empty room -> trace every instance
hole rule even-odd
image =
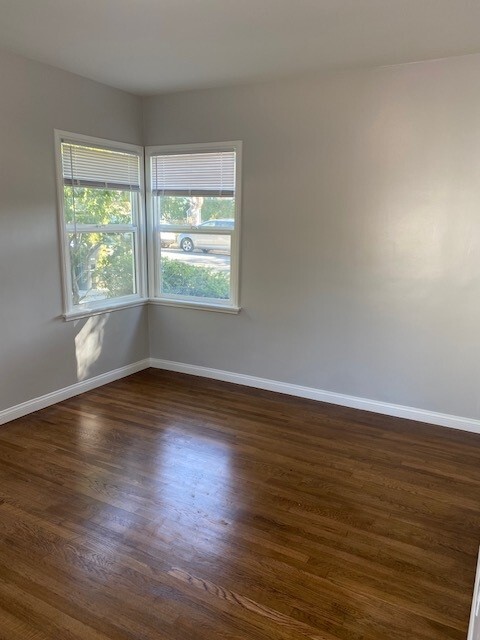
[[[465,0],[0,0],[0,640],[479,640],[480,435],[480,3]]]

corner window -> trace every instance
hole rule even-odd
[[[187,145],[147,148],[147,171],[150,232],[151,284],[153,296],[158,302],[203,307],[215,307],[234,310],[238,308],[239,226],[240,199],[239,195],[241,148],[241,142],[230,142],[204,145]]]
[[[142,258],[144,241],[142,199],[143,193],[143,148],[60,132],[56,132],[60,221],[63,245],[65,316],[74,316],[89,312],[137,303],[144,298],[144,267]]]

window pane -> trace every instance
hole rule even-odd
[[[133,232],[121,233],[92,233],[69,233],[69,239],[72,281],[72,297],[74,305],[86,304],[101,300],[136,294],[136,282],[134,260],[134,236]]]
[[[235,199],[231,197],[165,196],[154,196],[153,199],[156,215],[156,219],[162,224],[187,225],[198,225],[206,221],[219,219],[230,220],[233,228],[233,220],[235,216]]]
[[[112,190],[83,187],[64,186],[65,218],[67,224],[96,224],[100,225],[115,224],[132,224],[134,203],[138,197],[138,193],[122,190]]]
[[[161,251],[161,294],[169,295],[228,300],[230,296],[231,239],[229,235],[214,235],[189,233],[177,234],[177,242],[166,247],[167,243],[163,233],[159,235],[164,248]]]

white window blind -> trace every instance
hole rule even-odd
[[[235,193],[235,150],[223,151],[153,155],[151,159],[151,169],[152,191],[153,195],[168,196],[188,196],[233,197]]]
[[[140,191],[140,158],[138,154],[113,150],[101,147],[96,147],[63,141],[61,145],[62,164],[64,184],[68,186],[72,186],[118,190]]]

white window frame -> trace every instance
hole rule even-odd
[[[228,141],[224,142],[197,144],[162,145],[145,147],[146,175],[147,227],[147,246],[148,254],[150,302],[154,304],[182,307],[186,307],[231,313],[236,313],[240,312],[239,301],[240,247],[242,167],[242,141]],[[171,231],[175,233],[192,232],[192,226],[176,225],[173,231],[171,225],[163,227],[155,219],[152,192],[151,159],[154,155],[167,154],[183,154],[235,150],[235,221],[233,230],[223,229],[213,233],[217,235],[230,235],[231,239],[230,286],[230,298],[224,302],[217,299],[210,299],[161,294],[160,275],[161,245],[155,242],[156,231]],[[207,229],[204,233],[212,234],[212,229]],[[202,233],[201,229],[195,228],[195,233]]]
[[[144,148],[140,146],[58,130],[54,130],[55,144],[56,174],[57,182],[58,220],[62,265],[62,281],[64,312],[63,316],[65,320],[72,320],[98,314],[117,309],[141,305],[148,301],[146,294],[147,290],[147,279],[145,253],[146,239],[146,233],[144,199],[145,189],[144,158]],[[84,225],[83,231],[114,232],[120,232],[124,231],[133,232],[135,240],[134,249],[136,284],[137,293],[113,299],[94,301],[80,307],[73,304],[72,291],[70,253],[67,224],[65,217],[64,186],[61,146],[62,142],[71,142],[75,144],[87,144],[112,150],[133,153],[139,156],[140,172],[140,189],[135,218],[132,225]]]

